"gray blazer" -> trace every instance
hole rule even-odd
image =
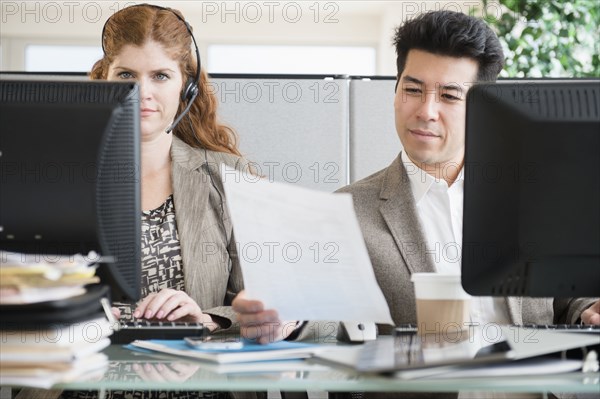
[[[414,297],[414,291],[410,278],[412,273],[423,272],[435,272],[435,266],[429,254],[425,253],[425,240],[407,174],[399,155],[390,166],[372,175],[339,190],[352,194],[356,213],[365,240],[376,277],[389,306],[392,317],[396,325],[409,323],[416,324],[416,307]],[[575,323],[583,310],[592,305],[594,299],[577,299],[531,298],[511,297],[505,298],[512,324],[533,323],[537,324],[568,323]],[[380,332],[385,333],[390,331],[389,326],[380,326]]]
[[[173,194],[177,226],[180,242],[186,293],[198,303],[202,311],[215,317],[223,329],[231,328],[234,323],[235,317],[230,305],[234,297],[243,287],[242,275],[233,237],[232,226],[224,195],[223,184],[220,173],[220,165],[225,164],[242,171],[248,171],[248,161],[233,155],[190,147],[178,138],[174,137],[171,149]]]

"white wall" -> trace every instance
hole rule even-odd
[[[470,10],[478,1],[310,1],[175,1],[149,2],[158,5],[166,5],[181,10],[194,29],[203,60],[207,59],[207,49],[210,44],[246,44],[372,46],[377,52],[377,75],[395,75],[395,55],[391,43],[393,28],[407,18],[420,12],[437,9]],[[27,44],[71,44],[99,46],[101,30],[106,19],[116,11],[135,2],[125,1],[14,1],[2,0],[0,14],[0,42],[2,51],[0,70],[24,70],[24,49]]]

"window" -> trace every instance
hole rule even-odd
[[[373,47],[327,46],[239,45],[209,45],[208,50],[207,70],[212,73],[270,73],[293,74],[340,74],[363,75],[376,75],[376,51]]]
[[[25,51],[25,71],[36,72],[89,72],[95,62],[102,57],[102,49],[98,46],[53,45],[27,45]]]

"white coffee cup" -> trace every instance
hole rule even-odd
[[[468,330],[470,318],[470,295],[466,293],[462,287],[460,274],[428,273],[415,273],[410,277],[414,285],[417,313],[418,330],[420,334],[446,334],[454,332]]]

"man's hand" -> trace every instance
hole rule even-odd
[[[119,309],[115,307],[111,307],[111,312],[115,318],[115,319],[119,320],[121,316],[121,313]]]
[[[600,299],[587,309],[581,313],[581,319],[584,324],[591,325],[600,325]]]
[[[138,305],[133,314],[134,318],[140,318],[160,320],[193,322],[204,323],[212,332],[218,325],[214,323],[210,315],[203,313],[198,304],[183,291],[168,289],[163,289],[157,293],[151,293],[138,303]]]
[[[237,295],[232,304],[232,308],[236,313],[237,319],[240,324],[241,334],[243,338],[254,340],[261,344],[265,344],[279,341],[285,339],[296,329],[297,321],[290,321],[284,322],[280,321],[277,313],[274,309],[265,310],[262,301],[247,299],[243,290]]]

